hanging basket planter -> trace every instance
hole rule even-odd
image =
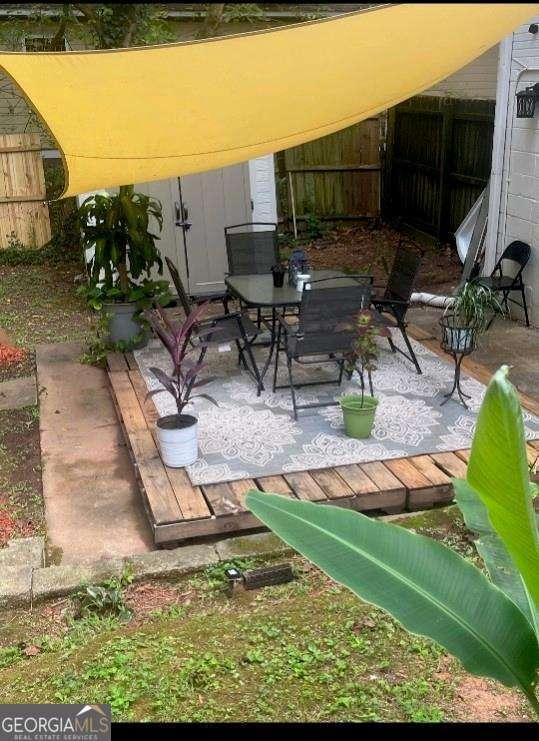
[[[442,348],[448,352],[459,353],[470,353],[476,348],[477,336],[477,328],[474,324],[464,325],[455,314],[447,314],[439,321],[442,329]]]

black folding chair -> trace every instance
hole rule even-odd
[[[339,402],[329,402],[298,405],[296,398],[296,388],[333,383],[341,384],[344,370],[345,356],[350,350],[355,331],[349,327],[360,310],[370,305],[372,277],[359,275],[323,279],[312,282],[310,290],[304,290],[297,323],[291,325],[282,314],[278,316],[278,326],[273,385],[274,390],[290,387],[295,420],[299,410],[334,405]],[[303,365],[330,363],[337,365],[339,371],[337,379],[323,380],[315,380],[299,384],[294,382],[293,371],[293,361]],[[282,351],[286,356],[289,384],[277,385],[279,358]],[[342,282],[349,283],[350,279],[356,279],[356,285],[338,285]]]
[[[418,374],[422,372],[410,341],[407,335],[405,318],[410,304],[410,299],[416,278],[420,268],[423,252],[417,248],[405,246],[400,242],[383,295],[379,298],[373,296],[372,303],[379,313],[390,315],[395,321],[397,326],[401,333],[409,353],[408,354],[395,345],[391,337],[388,338],[392,352],[398,351],[413,363]]]
[[[476,278],[477,283],[486,287],[494,292],[502,295],[501,303],[507,313],[509,311],[508,300],[524,309],[526,326],[530,326],[525,294],[525,287],[522,276],[524,268],[529,260],[531,252],[531,246],[521,241],[512,241],[504,251],[489,277]],[[506,260],[515,264],[517,271],[514,277],[503,273],[503,264]],[[522,304],[510,297],[509,294],[514,291],[521,292]],[[488,327],[493,322],[495,314],[490,321]]]
[[[177,293],[178,299],[183,309],[187,315],[194,304],[199,304],[205,301],[216,302],[222,302],[225,313],[228,314],[228,302],[229,298],[227,290],[198,296],[192,296],[188,295],[175,265],[169,257],[165,255],[165,260],[174,285]]]
[[[260,332],[260,328],[250,319],[246,313],[238,312],[232,313],[228,311],[228,305],[226,302],[225,307],[226,314],[213,316],[199,322],[199,336],[204,338],[204,344],[227,344],[234,341],[238,351],[238,360],[254,379],[257,385],[257,396],[263,389],[262,379],[253,354],[251,345]],[[186,317],[192,312],[196,305],[210,299],[207,297],[198,297],[194,299],[187,294],[178,272],[172,262],[166,257],[167,264],[177,291],[179,299]],[[199,359],[199,363],[204,358],[207,348],[203,347]],[[224,300],[224,296],[219,299],[216,295],[216,300]],[[248,363],[245,356],[249,359]]]

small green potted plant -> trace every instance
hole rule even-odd
[[[168,289],[168,281],[151,279],[151,272],[154,267],[162,274],[163,264],[156,242],[160,237],[148,229],[151,217],[161,232],[163,220],[161,203],[143,194],[134,192],[134,186],[121,186],[117,195],[95,194],[86,199],[79,208],[79,221],[82,232],[82,244],[85,249],[93,249],[93,254],[88,263],[89,283],[80,289],[91,307],[109,316],[109,334],[107,341],[113,344],[126,343],[139,347],[145,344],[149,335],[146,324],[140,314],[154,302],[167,306],[171,299]]]
[[[503,308],[496,296],[490,289],[476,281],[469,281],[463,285],[456,295],[454,300],[445,311],[441,321],[442,333],[442,344],[453,352],[462,353],[470,352],[475,346],[477,337],[485,332],[493,315],[497,313],[504,314]]]
[[[350,375],[354,370],[358,370],[361,383],[361,394],[349,394],[342,396],[339,400],[343,415],[346,434],[350,437],[360,439],[369,437],[373,427],[378,400],[373,396],[372,377],[372,371],[376,369],[375,361],[378,357],[378,346],[376,342],[376,336],[389,337],[389,329],[382,322],[379,316],[369,309],[361,309],[353,325],[354,335],[350,350],[345,359],[346,369]],[[365,394],[365,372],[368,376],[370,395]]]

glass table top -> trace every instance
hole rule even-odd
[[[297,291],[295,287],[288,284],[288,274],[285,274],[283,287],[274,287],[272,274],[250,274],[252,275],[231,276],[225,277],[225,282],[231,293],[239,298],[248,305],[257,306],[269,306],[278,307],[301,304],[302,292]],[[322,287],[328,287],[357,285],[357,281],[354,277],[350,277],[341,271],[326,269],[324,270],[311,270],[310,275],[310,282],[322,279],[338,278],[338,280],[327,280]]]

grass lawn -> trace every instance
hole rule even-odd
[[[0,265],[0,326],[17,346],[29,352],[24,362],[5,368],[0,367],[0,381],[8,378],[30,374],[34,368],[34,349],[37,344],[53,342],[84,341],[91,336],[94,324],[92,314],[88,311],[82,298],[76,295],[75,277],[82,271],[78,264],[70,262],[64,265],[52,264],[36,264]]]
[[[134,614],[127,624],[114,617],[91,615],[75,620],[72,600],[62,600],[0,615],[0,703],[24,702],[110,703],[115,720],[194,721],[358,721],[527,720],[526,707],[516,692],[469,675],[437,645],[408,634],[383,612],[363,603],[299,557],[292,558],[298,577],[293,583],[243,593],[230,599],[223,592],[223,565],[175,582],[158,581],[129,585],[125,597]],[[475,553],[454,508],[404,520],[403,524],[442,539],[476,561]]]

